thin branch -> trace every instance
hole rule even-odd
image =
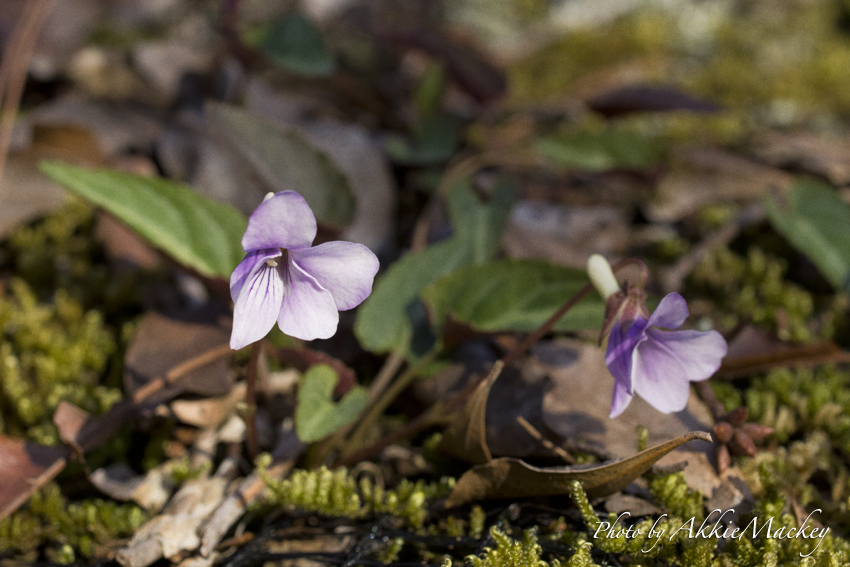
[[[524,428],[526,432],[537,440],[542,445],[567,463],[572,465],[576,463],[575,458],[565,450],[544,437],[541,432],[532,425],[522,416],[518,416],[516,422]]]

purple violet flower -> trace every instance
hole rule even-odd
[[[266,197],[263,203],[251,214],[242,241],[242,247],[248,253],[232,274],[230,282],[231,295],[234,301],[234,319],[230,345],[234,349],[239,349],[261,339],[274,327],[275,320],[285,334],[304,340],[330,337],[336,332],[340,311],[354,308],[370,295],[374,277],[379,267],[378,259],[367,247],[360,244],[337,241],[310,247],[318,231],[316,220],[309,206],[301,195],[293,191],[283,191]]]
[[[595,254],[588,262],[588,271],[592,282],[608,302],[603,335],[610,329],[605,361],[615,381],[610,417],[616,417],[622,413],[637,393],[661,413],[679,412],[686,407],[690,390],[689,382],[705,380],[717,371],[727,351],[726,340],[716,331],[675,330],[683,325],[689,313],[686,301],[676,292],[665,296],[650,316],[646,308],[642,289],[629,286],[625,291],[620,289],[606,260]]]
[[[690,391],[689,382],[705,380],[717,371],[727,351],[726,340],[716,331],[703,332],[692,330],[676,331],[685,321],[689,313],[686,302],[682,296],[674,292],[664,297],[648,320],[640,312],[630,324],[614,323],[609,336],[605,361],[615,381],[610,417],[615,417],[622,413],[629,404],[634,394],[638,394],[661,413],[679,412],[686,407]]]

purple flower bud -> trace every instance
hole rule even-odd
[[[309,206],[301,195],[293,191],[283,191],[270,196],[251,214],[242,242],[243,249],[248,253],[232,274],[230,282],[231,295],[235,304],[230,348],[239,349],[263,338],[273,327],[276,320],[283,333],[304,340],[330,337],[336,332],[340,311],[354,308],[369,296],[379,263],[374,254],[362,244],[336,241],[312,247],[317,231],[316,220]]]

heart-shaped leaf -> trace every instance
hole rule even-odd
[[[311,367],[304,375],[299,386],[297,407],[295,413],[296,432],[300,440],[306,443],[317,441],[326,437],[341,428],[352,423],[367,404],[368,396],[366,389],[361,386],[353,386],[337,404],[332,401],[332,394],[339,377],[330,365],[320,364]]]
[[[506,331],[529,332],[539,327],[571,297],[589,282],[585,271],[556,265],[542,260],[526,259],[504,259],[480,265],[465,267],[434,282],[425,289],[422,296],[431,316],[434,327],[440,329],[449,315],[455,321],[467,324],[476,330],[486,332]],[[566,314],[556,325],[557,330],[598,329],[604,318],[605,302],[596,294],[590,294]]]
[[[355,328],[355,332],[363,347],[371,351],[381,353],[393,350],[409,355],[415,332],[424,327],[426,334],[428,330],[425,314],[418,296],[428,284],[464,266],[483,263],[491,259],[498,250],[501,235],[514,200],[515,191],[512,183],[504,181],[498,184],[488,202],[480,202],[466,180],[449,192],[448,205],[455,234],[447,240],[406,256],[391,266],[377,282],[371,295],[359,308]]]
[[[106,170],[91,170],[57,162],[43,162],[40,166],[44,173],[73,192],[101,207],[119,219],[177,262],[205,276],[227,278],[245,255],[241,247],[241,239],[247,225],[247,219],[232,207],[207,199],[186,186],[162,179]]]

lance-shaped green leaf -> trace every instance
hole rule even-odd
[[[294,190],[301,194],[310,206],[319,222],[330,227],[343,228],[351,222],[355,213],[356,201],[348,179],[327,155],[307,141],[303,135],[296,130],[288,129],[257,117],[239,108],[221,104],[208,104],[206,108],[208,118],[212,126],[249,165],[272,191]]]
[[[410,355],[414,330],[427,329],[427,320],[418,296],[428,284],[464,266],[483,263],[491,259],[498,250],[500,238],[514,200],[515,190],[512,183],[505,181],[498,184],[488,202],[479,201],[466,179],[453,189],[448,196],[448,204],[455,235],[446,240],[416,253],[409,254],[393,264],[377,282],[371,295],[360,307],[355,325],[355,332],[363,347],[374,352],[398,351]]]
[[[341,428],[352,423],[367,404],[368,396],[365,388],[361,386],[353,386],[337,404],[332,401],[333,391],[339,377],[330,365],[322,364],[311,366],[301,380],[299,385],[297,406],[295,412],[295,426],[298,437],[305,443],[317,441],[326,437]]]
[[[486,332],[504,331],[529,332],[539,327],[568,300],[589,282],[585,271],[556,265],[543,260],[523,259],[503,259],[480,265],[465,267],[427,286],[422,295],[435,327],[439,330],[448,316],[479,331]],[[557,330],[598,329],[604,318],[605,302],[596,294],[590,294],[569,311],[556,325]]]
[[[247,225],[247,218],[228,205],[218,203],[200,195],[187,186],[162,179],[106,170],[91,170],[56,162],[43,162],[41,170],[54,180],[73,192],[109,212],[177,262],[205,276],[228,278],[244,255],[241,245],[241,239]]]
[[[850,290],[850,212],[850,206],[841,200],[834,189],[827,185],[809,180],[797,180],[788,194],[778,197],[768,197],[765,202],[766,211],[773,227],[795,247],[809,258],[829,282],[838,290]]]
[[[591,171],[603,171],[618,167],[646,168],[655,164],[660,158],[662,151],[655,140],[629,131],[608,131],[599,133],[585,132],[576,132],[546,136],[538,140],[536,148],[540,154],[566,167]]]

